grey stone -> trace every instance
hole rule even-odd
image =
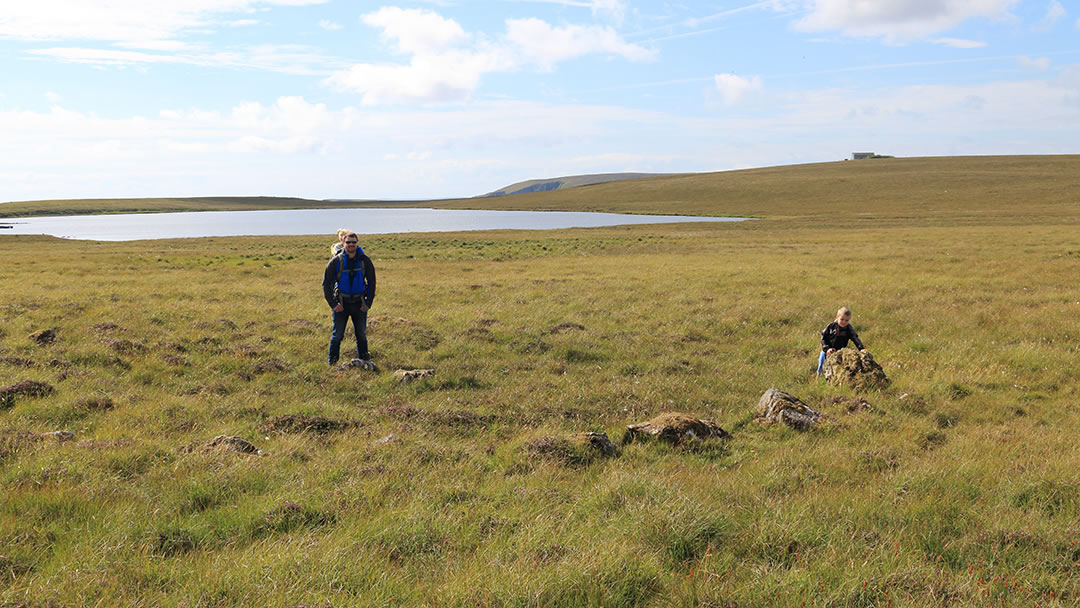
[[[56,431],[41,433],[40,436],[43,439],[52,439],[61,443],[74,440],[76,437],[75,433],[65,430]]]
[[[358,359],[351,359],[353,360],[339,364],[337,368],[342,370],[353,369],[358,369],[364,371],[378,371],[378,369],[374,362],[370,360]]]
[[[646,438],[657,438],[675,444],[686,442],[696,442],[712,438],[725,439],[732,436],[717,424],[709,420],[695,418],[681,413],[669,412],[660,415],[646,422],[627,426],[622,441],[623,445]]]
[[[391,434],[386,436],[372,442],[372,445],[375,446],[386,445],[394,442],[398,439],[395,434]]]
[[[57,336],[55,329],[46,329],[34,333],[29,336],[30,339],[37,344],[42,346],[55,342]]]
[[[433,377],[435,376],[435,369],[425,369],[409,370],[399,369],[394,372],[394,375],[397,380],[403,382],[410,382],[417,379]]]
[[[790,394],[770,387],[761,397],[757,407],[758,421],[765,425],[780,423],[797,430],[808,430],[816,424],[822,415],[811,408],[796,397]]]

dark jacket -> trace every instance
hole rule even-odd
[[[821,333],[821,345],[823,352],[831,348],[839,350],[847,346],[850,339],[861,351],[864,347],[853,326],[849,323],[846,327],[841,327],[836,321],[832,321]]]
[[[339,304],[335,291],[338,275],[338,261],[345,258],[342,256],[335,256],[329,260],[325,270],[322,285],[325,300],[331,308]],[[363,271],[366,288],[364,292],[364,299],[366,306],[370,307],[374,300],[376,288],[376,276],[374,267],[370,258],[358,251],[357,256],[358,260],[363,266]]]

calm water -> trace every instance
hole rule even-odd
[[[48,235],[65,238],[110,241],[221,236],[333,234],[338,227],[347,227],[361,234],[463,231],[499,229],[548,229],[684,222],[720,222],[741,221],[746,218],[615,214],[583,212],[543,212],[515,211],[369,208],[365,209],[322,209],[131,214],[0,219],[0,234]]]

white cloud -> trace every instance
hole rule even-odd
[[[244,136],[229,143],[227,149],[231,152],[241,154],[267,152],[283,154],[313,153],[318,154],[325,154],[329,153],[329,147],[323,142],[311,137],[303,136],[284,138],[272,138],[252,136]]]
[[[1009,16],[1008,11],[1020,0],[807,0],[811,13],[796,24],[798,28],[807,31],[839,30],[851,36],[882,37],[891,41],[901,41],[920,38],[939,32],[950,30],[968,19],[979,18],[1005,18]]]
[[[1067,12],[1066,10],[1059,0],[1050,0],[1047,12],[1042,21],[1044,25],[1048,26],[1067,16]]]
[[[171,54],[82,47],[55,47],[30,50],[29,54],[47,57],[64,62],[90,64],[101,66],[125,67],[141,64],[187,64],[207,67],[248,68],[282,73],[306,75],[327,75],[331,70],[343,67],[339,60],[326,57],[311,48],[298,45],[262,45],[236,50],[210,53],[193,51]],[[171,50],[173,46],[165,44],[167,50]]]
[[[615,30],[609,27],[568,25],[563,27],[554,27],[544,21],[534,18],[507,21],[507,37],[528,60],[549,71],[557,63],[589,54],[603,54],[619,56],[631,61],[645,61],[655,57],[655,52],[624,41]]]
[[[718,74],[714,76],[715,86],[720,93],[726,105],[733,105],[738,103],[746,98],[753,93],[760,91],[763,87],[760,76],[755,76],[747,78],[732,74]]]
[[[952,38],[940,38],[930,41],[935,44],[964,49],[981,48],[986,47],[987,43],[980,41]]]
[[[626,3],[622,0],[593,0],[590,7],[594,16],[607,17],[614,21],[615,23],[620,24],[624,21],[626,12]]]
[[[164,52],[173,51],[181,51],[193,48],[186,43],[174,40],[134,40],[128,41],[117,42],[112,45],[121,48],[129,48]]]
[[[78,0],[36,0],[32,2],[5,1],[0,19],[0,38],[27,40],[71,40],[138,41],[169,40],[176,37],[185,31],[212,26],[228,14],[251,12],[260,7],[279,5],[297,6],[323,3],[328,0]]]
[[[325,20],[320,20],[319,25],[321,28],[330,31],[337,31],[343,29],[342,25],[332,21],[323,19]]]
[[[1020,56],[1017,61],[1023,68],[1039,72],[1047,72],[1051,66],[1051,60],[1047,57],[1033,58],[1025,56]]]
[[[686,19],[685,24],[689,27],[695,28],[701,25],[725,19],[738,14],[755,10],[766,9],[771,9],[775,11],[786,11],[791,9],[786,3],[775,0],[763,0],[751,4],[725,10],[702,17]]]
[[[377,11],[363,16],[361,21],[370,26],[380,28],[384,38],[395,41],[399,52],[407,54],[423,54],[434,53],[455,46],[466,41],[468,37],[461,26],[454,20],[445,18],[430,10],[404,9],[394,7],[385,7]]]
[[[436,54],[415,55],[409,64],[359,64],[331,76],[326,83],[361,93],[364,106],[398,102],[411,102],[430,103],[462,101],[469,98],[484,74],[510,68],[509,62],[497,53],[476,52],[455,50]]]
[[[394,45],[397,51],[411,56],[408,63],[358,64],[336,73],[326,80],[326,84],[361,93],[363,105],[373,105],[396,102],[441,103],[468,100],[479,85],[483,76],[490,73],[515,71],[528,67],[550,70],[560,62],[591,54],[605,54],[619,56],[629,60],[643,60],[653,57],[653,52],[626,42],[610,27],[570,25],[556,28],[538,19],[506,20],[507,32],[503,39],[491,41],[470,35],[454,20],[445,18],[431,11],[384,8],[361,18],[365,24],[381,28],[383,38]]]
[[[462,107],[431,109],[331,107],[299,97],[283,97],[270,104],[246,103],[227,111],[166,110],[149,117],[107,118],[57,107],[46,112],[0,111],[0,156],[6,161],[0,169],[5,199],[230,194],[296,195],[318,198],[418,198],[474,195],[529,177],[612,171],[698,171],[837,159],[862,148],[903,156],[1074,152],[1080,126],[1080,67],[1066,67],[1056,78],[993,82],[977,85],[826,89],[770,94],[751,117],[696,116],[607,105],[558,105],[521,101],[482,101]]]
[[[125,66],[143,63],[184,63],[183,59],[177,56],[146,53],[137,51],[70,47],[58,47],[54,48],[36,49],[27,52],[35,55],[44,56],[71,63],[85,63],[114,66]]]
[[[62,101],[62,97],[58,94],[50,91],[45,93],[45,97],[50,103],[54,105],[59,103]]]
[[[548,4],[555,4],[573,7],[589,8],[595,17],[609,18],[617,23],[621,23],[625,16],[627,7],[625,0],[509,0],[516,2],[528,2]]]

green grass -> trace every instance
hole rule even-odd
[[[641,195],[640,210],[754,214],[769,219],[741,224],[640,226],[582,230],[377,236],[362,241],[380,271],[369,336],[381,373],[333,372],[324,363],[329,318],[318,285],[330,236],[95,243],[36,237],[0,237],[0,389],[25,379],[48,382],[55,392],[0,403],[0,605],[331,606],[1072,606],[1080,594],[1080,460],[1073,446],[1080,427],[1076,279],[1080,266],[1073,156],[1040,159],[960,159],[936,172],[922,159],[922,185],[961,179],[963,162],[973,174],[953,200],[925,206],[892,178],[876,183],[871,174],[903,159],[818,166],[822,171],[866,171],[864,195],[823,196],[807,167],[764,170],[762,192],[804,192],[800,201],[772,195],[729,204],[718,181],[695,195],[655,190]],[[864,394],[872,408],[850,413],[839,400],[855,394],[814,381],[818,333],[839,305],[851,306],[861,336],[892,381],[888,390]],[[604,431],[617,442],[624,427],[668,410],[714,419],[735,436],[724,444],[695,448],[633,443],[610,458],[587,457],[557,442],[582,431]],[[791,392],[830,417],[811,433],[761,427],[751,420],[758,398],[770,386]],[[535,197],[535,206],[593,206],[598,186]],[[264,451],[262,456],[199,449],[216,435],[240,435]],[[436,377],[401,385],[390,371],[430,366]],[[306,427],[279,423],[285,415],[322,416],[328,424]],[[27,336],[56,327],[57,342],[38,347]],[[77,439],[63,443],[30,434],[71,430]],[[1020,163],[1011,179],[994,180],[1005,162]]]

